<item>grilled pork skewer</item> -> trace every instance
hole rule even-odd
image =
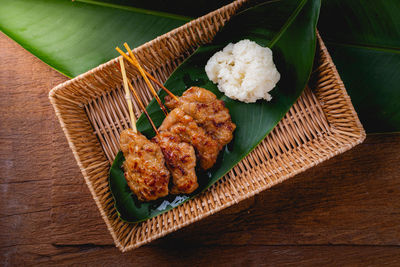
[[[198,87],[191,87],[183,93],[183,95],[177,100],[169,96],[165,96],[165,104],[169,109],[180,108],[188,115],[192,117],[199,127],[203,128],[207,134],[209,134],[212,138],[218,142],[219,150],[233,139],[233,132],[237,126],[232,121],[228,110],[223,101],[218,99],[211,91]]]
[[[196,153],[196,155],[202,169],[206,170],[212,167],[215,163],[219,152],[225,144],[220,144],[217,139],[208,133],[201,127],[199,127],[191,114],[188,115],[182,108],[182,111],[174,110],[171,111],[172,115],[169,114],[164,121],[159,130],[163,131],[167,130],[179,135],[184,140],[194,146]],[[123,56],[129,59],[132,64],[139,69],[142,69],[139,63],[134,56],[129,46],[125,43],[125,47],[128,51],[130,58],[120,50],[118,50]],[[176,103],[180,103],[180,99],[174,95],[160,83],[156,82],[168,93],[170,98],[176,101]],[[145,74],[154,81],[158,81],[156,79],[146,72],[141,71],[142,76],[146,79]],[[213,105],[214,110],[217,105],[219,105],[224,102],[217,100]],[[150,90],[156,98],[157,96],[155,90]],[[162,103],[158,102],[162,109],[165,109]],[[229,112],[227,112],[228,116],[228,121],[231,123]],[[226,107],[223,111],[227,111]],[[216,100],[216,98],[212,100]],[[228,142],[232,139],[232,137]],[[222,141],[226,142],[226,140]]]
[[[166,161],[168,169],[169,169],[172,175],[172,179],[173,185],[170,191],[171,194],[179,194],[181,193],[190,194],[198,188],[197,176],[195,171],[196,161],[195,151],[192,145],[185,142],[177,135],[167,131],[163,131],[154,137],[152,140],[160,146]]]
[[[159,145],[164,156],[167,167],[172,175],[172,181],[173,185],[169,193],[175,194],[184,193],[189,194],[193,192],[198,186],[196,172],[195,173],[196,160],[195,151],[192,145],[186,142],[177,134],[167,131],[158,131],[140,99],[132,85],[128,81],[128,84],[135,98],[151,124],[156,134],[153,140],[155,144]],[[171,115],[168,113],[167,117]]]
[[[125,179],[126,179],[129,187],[139,200],[144,201],[151,201],[168,195],[168,187],[170,174],[168,170],[165,166],[165,161],[160,147],[156,144],[147,139],[144,135],[137,131],[135,118],[133,114],[132,104],[130,100],[130,95],[123,60],[124,59],[120,58],[121,73],[122,73],[128,106],[129,110],[132,129],[127,129],[122,131],[120,139],[120,146],[125,158],[123,165]]]
[[[237,126],[232,121],[228,110],[223,101],[216,98],[215,94],[203,88],[197,87],[192,87],[185,91],[181,97],[176,96],[166,88],[151,75],[144,71],[145,75],[159,85],[163,90],[167,92],[168,96],[165,97],[165,104],[169,109],[180,108],[188,115],[192,117],[197,124],[218,143],[220,150],[233,139],[233,132]],[[118,52],[126,58],[131,63],[136,67],[138,67],[139,62],[135,62],[119,49]],[[125,45],[130,55],[134,55],[130,49],[129,46]],[[157,102],[161,105],[161,102]]]
[[[168,115],[163,122],[159,129],[160,132],[164,132],[167,131],[177,135],[185,142],[192,144],[196,152],[196,156],[202,169],[206,170],[212,167],[216,162],[219,151],[219,147],[217,142],[212,138],[200,127],[196,123],[193,118],[188,115],[182,110],[179,108],[174,108]]]
[[[120,142],[120,146],[125,158],[123,166],[125,177],[130,188],[140,201],[148,201],[155,200],[161,197],[167,196],[169,192],[168,188],[170,173],[166,167],[164,157],[160,147],[156,144],[152,142],[139,132],[135,132],[131,129],[126,129],[121,133]]]

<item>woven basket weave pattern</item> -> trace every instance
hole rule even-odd
[[[130,127],[128,110],[122,86],[122,79],[117,58],[54,88],[50,93],[50,99],[86,182],[116,244],[122,251],[133,249],[185,226],[242,200],[250,197],[331,157],[347,150],[364,140],[365,134],[333,63],[320,37],[318,36],[317,66],[313,72],[311,82],[302,95],[286,115],[275,128],[252,152],[211,188],[197,197],[165,213],[141,223],[131,224],[121,221],[118,217],[108,185],[108,173],[110,165],[119,149],[118,145],[119,135],[123,129]],[[163,83],[177,66],[200,45],[211,41],[215,34],[234,13],[243,5],[245,1],[237,1],[168,33],[134,50],[145,69]],[[152,97],[138,71],[130,65],[126,65],[127,73],[143,101],[147,104]],[[134,111],[137,118],[141,114],[138,104],[134,101]]]

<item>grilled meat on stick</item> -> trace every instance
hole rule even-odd
[[[191,144],[195,149],[197,158],[199,162],[202,169],[206,170],[210,168],[215,164],[219,151],[218,147],[218,143],[212,138],[206,134],[205,130],[199,127],[193,119],[179,108],[175,108],[167,115],[159,129],[160,132],[168,131],[179,136],[183,141]]]
[[[178,135],[167,131],[162,131],[153,138],[154,142],[160,146],[166,161],[168,169],[170,170],[173,180],[173,185],[170,191],[173,194],[186,193],[188,194],[193,192],[198,186],[197,178],[195,170],[196,162],[195,150],[194,150],[193,146],[188,143],[182,141]]]
[[[159,86],[169,95],[165,97],[165,104],[169,109],[173,109],[179,107],[188,115],[192,117],[198,125],[202,128],[216,140],[219,142],[220,149],[231,141],[233,137],[233,132],[237,126],[231,121],[231,117],[227,108],[222,100],[218,100],[212,92],[200,87],[192,87],[185,91],[181,97],[177,97],[166,88],[150,74],[142,69],[141,74],[149,78]],[[124,52],[117,47],[117,51],[125,58],[136,67],[141,68],[128,45],[124,44],[132,58],[128,57]],[[162,106],[160,101],[157,102]],[[153,94],[156,91],[152,90]]]
[[[137,131],[135,118],[133,112],[125,69],[123,59],[120,58],[121,73],[122,73],[124,85],[130,116],[131,123],[133,129],[127,129],[122,132],[120,138],[120,146],[125,158],[123,165],[124,173],[125,178],[130,188],[140,201],[150,201],[167,195],[170,174],[168,170],[165,166],[165,162],[160,147],[149,140],[139,132]]]
[[[198,187],[197,178],[195,171],[196,161],[195,151],[192,145],[186,142],[177,134],[167,131],[159,132],[152,121],[143,104],[132,85],[129,82],[128,85],[156,133],[156,137],[152,140],[159,145],[164,156],[166,164],[172,175],[173,186],[170,192],[174,194],[184,193],[188,194],[193,192]],[[169,114],[167,116],[168,119]]]
[[[197,87],[192,87],[179,98],[174,95],[149,74],[143,70],[128,45],[125,42],[125,46],[130,56],[129,57],[119,49],[117,49],[127,60],[137,67],[156,98],[157,96],[154,89],[148,81],[148,77],[164,89],[170,95],[166,99],[166,103],[169,108],[173,110],[167,116],[160,128],[155,139],[162,149],[166,159],[167,165],[173,175],[174,187],[174,192],[179,191],[186,193],[192,192],[197,186],[197,178],[194,173],[194,164],[187,164],[186,160],[178,162],[178,158],[186,158],[184,157],[179,157],[179,150],[185,151],[188,157],[190,149],[185,149],[181,146],[173,146],[177,143],[183,143],[190,144],[194,147],[201,166],[205,170],[210,168],[215,164],[218,154],[222,147],[231,141],[233,137],[233,132],[236,127],[232,122],[229,114],[229,110],[224,106],[224,102],[217,99],[213,93],[205,89]],[[188,186],[184,186],[178,185],[178,180],[187,182]],[[160,101],[158,101],[162,109],[165,110]],[[191,191],[191,184],[196,184]],[[170,152],[166,151],[168,144]],[[195,183],[192,183],[194,177],[196,178]],[[187,190],[182,188],[190,188]]]
[[[171,109],[179,107],[188,115],[192,117],[199,127],[204,129],[206,134],[213,138],[217,143],[217,150],[216,154],[227,144],[232,140],[236,125],[232,123],[229,111],[225,106],[223,101],[217,99],[213,93],[205,89],[197,87],[193,87],[186,91],[180,98],[174,95],[150,74],[142,69],[139,64],[128,45],[124,44],[131,58],[117,47],[117,51],[125,58],[137,68],[138,68],[143,76],[149,78],[164,90],[169,95],[165,97],[166,106]],[[190,141],[195,148],[203,168],[207,169],[211,166],[208,164],[204,164],[204,159],[208,157],[206,155],[202,157],[202,151],[197,142]],[[152,93],[156,96],[155,90],[151,89]],[[162,103],[158,101],[163,110]],[[189,143],[189,139],[184,139]],[[206,144],[202,146],[209,146]],[[152,88],[151,84],[148,85]]]
[[[130,188],[140,201],[151,201],[168,195],[168,188],[170,173],[166,167],[164,157],[160,147],[156,144],[152,142],[139,132],[135,132],[131,129],[126,129],[121,133],[120,142],[120,146],[125,158],[123,165],[123,168],[125,172],[125,177]]]
[[[230,114],[223,101],[216,98],[215,94],[203,88],[197,87],[191,87],[183,93],[183,94],[178,100],[168,95],[165,98],[165,104],[170,110],[178,107],[184,111],[188,115],[192,117],[199,127],[203,128],[207,134],[212,135],[210,136],[219,143],[219,150],[233,139],[233,131],[235,130],[236,126],[231,120]]]

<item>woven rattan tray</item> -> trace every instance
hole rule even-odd
[[[318,35],[317,61],[308,86],[300,98],[276,127],[252,152],[211,188],[194,199],[165,213],[141,223],[131,224],[121,221],[118,217],[108,185],[108,173],[110,165],[118,151],[119,133],[129,126],[129,118],[117,59],[112,60],[51,90],[50,98],[73,153],[102,216],[118,248],[125,251],[138,247],[254,195],[348,149],[362,142],[365,137],[365,133],[327,50]],[[209,42],[226,21],[242,6],[243,1],[237,1],[174,30],[136,49],[135,53],[148,71],[161,81],[165,81],[173,70],[200,45]],[[132,83],[139,91],[144,102],[148,103],[152,97],[140,75],[133,67],[127,66],[128,77],[133,77]],[[133,105],[137,116],[141,116],[137,103]]]

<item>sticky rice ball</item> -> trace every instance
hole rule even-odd
[[[273,61],[273,57],[271,49],[263,47],[252,41],[246,39],[240,41],[235,44],[229,43],[223,50],[216,53],[209,59],[205,67],[205,70],[209,79],[218,85],[218,89],[230,98],[249,103],[255,102],[259,99],[263,99],[270,101],[272,98],[268,92],[272,90],[280,79],[280,75]]]

